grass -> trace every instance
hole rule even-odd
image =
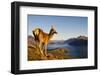
[[[48,56],[45,56],[41,55],[41,54],[38,48],[37,49],[35,45],[28,45],[28,61],[41,60],[54,60],[61,59],[59,60],[66,59],[75,59],[77,57],[68,56],[70,55],[66,55],[64,54],[69,53],[69,50],[67,49],[59,48],[48,50],[47,53]]]

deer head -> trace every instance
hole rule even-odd
[[[54,34],[57,34],[57,32],[54,27],[55,26],[52,26],[49,33],[49,38],[52,38]]]
[[[52,26],[49,34],[52,35],[57,34],[57,32],[54,27],[55,26]]]

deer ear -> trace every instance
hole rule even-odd
[[[51,27],[54,28],[53,24]]]

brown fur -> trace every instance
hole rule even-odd
[[[53,36],[54,34],[58,34],[57,33],[53,27],[52,27],[49,33],[45,33],[42,29],[38,28],[37,27],[34,31],[33,29],[33,34],[35,38],[35,40],[37,44],[37,45],[39,48],[42,55],[46,55],[47,57],[47,46],[50,40]]]

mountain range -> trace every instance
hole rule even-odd
[[[88,43],[88,37],[84,36],[79,36],[76,38],[71,38],[67,40],[52,40],[48,43],[51,44],[67,44],[75,46],[87,45]],[[33,36],[28,36],[28,44],[35,44],[35,41]]]
[[[67,44],[76,46],[87,45],[88,43],[87,39],[88,41],[88,37],[82,36],[80,36],[76,38],[72,38],[65,41],[66,44],[67,42]]]

